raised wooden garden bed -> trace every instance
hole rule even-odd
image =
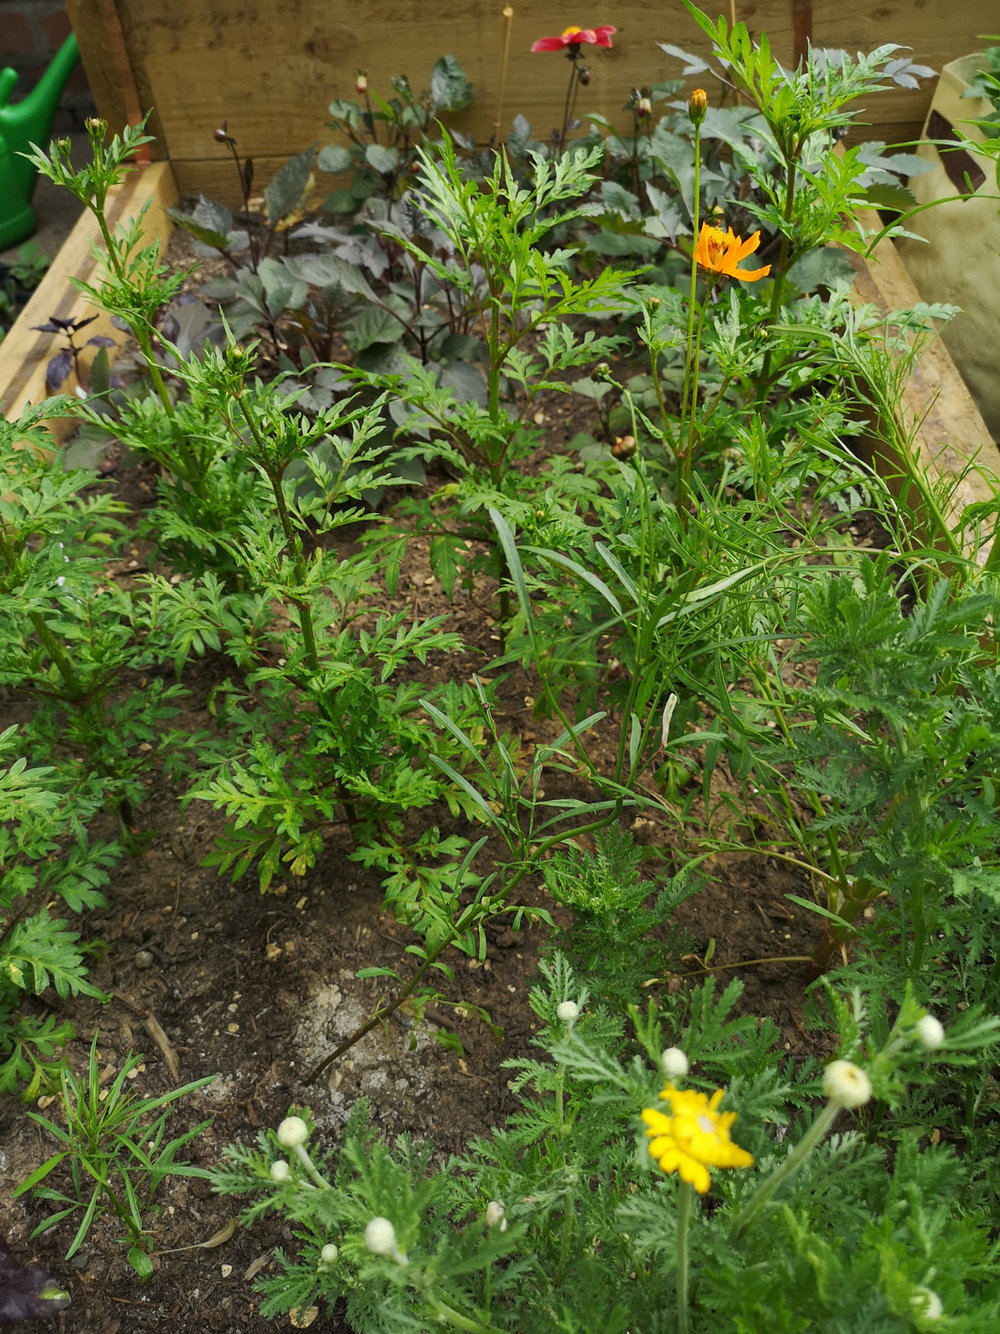
[[[918,423],[915,439],[930,476],[962,477],[955,495],[956,508],[988,499],[996,488],[990,476],[1000,477],[1000,453],[944,344],[938,339],[929,345],[911,377],[903,406],[907,425]],[[100,236],[90,214],[85,212],[57,256],[39,288],[0,347],[0,409],[9,418],[17,415],[25,405],[42,401],[48,394],[45,381],[46,367],[56,348],[52,335],[32,329],[52,318],[88,317],[96,312],[72,284],[71,278],[92,279],[97,264],[92,248]],[[118,224],[137,214],[149,202],[145,228],[150,239],[158,238],[165,244],[173,225],[165,211],[178,201],[178,186],[170,164],[160,161],[133,173],[115,195],[110,221]],[[854,256],[857,269],[855,289],[859,301],[873,305],[885,312],[914,306],[921,300],[891,241],[882,240],[869,261]],[[86,331],[125,339],[104,314]],[[48,425],[59,440],[74,426],[68,419],[52,419]],[[864,221],[868,231],[879,230],[878,217],[871,213]],[[877,454],[877,462],[892,471],[893,461]]]
[[[434,60],[448,52],[460,61],[475,89],[474,100],[458,125],[486,141],[497,111],[503,0],[440,0],[431,7],[376,1],[351,7],[331,5],[325,0],[302,0],[293,11],[262,0],[179,0],[156,8],[140,0],[68,0],[67,6],[98,108],[116,130],[151,107],[158,152],[170,159],[181,191],[236,203],[236,181],[228,156],[211,137],[225,118],[244,155],[255,159],[258,179],[269,179],[283,159],[315,142],[329,142],[328,105],[335,98],[352,96],[356,69],[368,69],[372,88],[389,95],[389,79],[405,73],[417,91],[425,87]],[[554,0],[528,5],[515,3],[500,135],[508,134],[514,113],[525,115],[540,139],[561,122],[565,88],[559,59],[528,54],[534,38],[561,32],[568,22],[615,24],[614,49],[594,53],[586,110],[617,120],[632,88],[677,77],[682,65],[657,47],[663,41],[707,56],[708,43],[680,2],[658,9],[630,0],[581,12]],[[955,0],[947,7],[891,1],[876,7],[854,0],[736,0],[702,8],[746,22],[752,33],[766,32],[776,57],[791,64],[811,45],[861,51],[886,43],[906,42],[912,59],[935,68],[977,47],[985,21],[982,0]],[[890,87],[862,119],[870,123],[864,136],[897,143],[918,136],[932,94],[929,83],[916,92]]]
[[[101,236],[91,213],[85,211],[53,261],[45,277],[0,346],[0,409],[8,419],[17,416],[27,404],[38,404],[50,395],[46,383],[46,367],[60,345],[53,335],[33,328],[55,317],[62,319],[98,317],[86,330],[86,336],[103,335],[124,343],[126,335],[112,326],[109,315],[96,311],[72,283],[73,278],[93,283],[99,263],[94,248]],[[164,248],[174,225],[165,210],[178,202],[178,191],[169,162],[157,162],[133,172],[109,199],[108,222],[114,228],[137,216],[148,203],[144,225],[147,241],[159,240]],[[76,426],[70,419],[51,419],[48,426],[58,440]],[[85,361],[92,356],[95,349],[86,349]]]

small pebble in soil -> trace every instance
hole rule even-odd
[[[154,960],[153,954],[147,950],[141,950],[136,953],[134,960],[135,967],[139,970],[147,970],[153,966]]]

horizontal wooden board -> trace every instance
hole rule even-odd
[[[356,69],[367,68],[372,90],[391,97],[390,78],[405,73],[416,90],[425,89],[434,60],[446,52],[458,57],[477,90],[472,107],[455,123],[485,142],[496,117],[502,0],[373,0],[353,7],[324,0],[300,0],[293,10],[269,0],[178,0],[156,7],[143,0],[67,0],[97,104],[114,126],[121,126],[130,102],[155,110],[151,124],[177,168],[181,189],[188,192],[195,177],[204,193],[235,203],[236,182],[225,150],[213,140],[213,130],[226,119],[242,154],[273,163],[312,144],[334,141],[326,123],[331,99],[352,96]],[[809,32],[815,45],[866,51],[885,42],[907,42],[913,59],[935,67],[978,46],[984,23],[982,0],[953,0],[946,8],[932,0],[893,1],[875,6],[860,0],[741,0],[706,5],[709,12],[731,11],[755,33],[766,32],[777,56],[788,63]],[[587,21],[615,23],[614,49],[588,52],[592,80],[578,106],[624,124],[623,107],[631,88],[678,76],[681,66],[656,45],[666,41],[707,55],[708,43],[679,0],[661,8],[627,1],[587,15]],[[543,0],[530,6],[515,4],[501,134],[508,133],[514,113],[525,115],[540,139],[560,125],[568,68],[561,53],[531,54],[534,38],[560,33],[572,16],[561,1]],[[928,86],[913,92],[892,88],[860,111],[873,128],[865,137],[898,141],[918,134],[931,94]],[[131,68],[131,81],[122,74],[122,58]]]
[[[70,282],[74,278],[93,283],[99,266],[91,247],[101,239],[97,225],[89,211],[84,213],[59,251],[37,290],[0,346],[0,411],[11,420],[27,405],[41,402],[50,395],[46,385],[47,362],[63,347],[60,337],[36,331],[33,326],[44,324],[54,316],[60,319],[98,317],[83,333],[81,341],[96,335],[110,336],[121,346],[128,336],[112,326],[108,315],[97,311]],[[174,226],[164,210],[177,202],[178,192],[169,163],[158,162],[134,172],[109,195],[108,220],[113,228],[129,221],[149,202],[144,226],[147,241],[158,240],[164,244]],[[47,423],[55,438],[62,439],[72,424],[58,418]],[[96,353],[89,347],[83,357],[85,366]],[[67,382],[67,393],[76,386]]]
[[[356,69],[368,69],[371,89],[389,98],[391,77],[405,73],[416,91],[426,89],[434,60],[448,52],[461,62],[476,90],[473,105],[455,124],[487,141],[496,113],[502,26],[500,0],[440,0],[431,7],[413,0],[374,0],[352,7],[323,0],[301,0],[293,12],[268,0],[177,0],[157,8],[140,0],[118,0],[117,7],[141,105],[155,107],[155,125],[175,163],[204,162],[218,166],[219,197],[229,194],[231,166],[226,151],[212,139],[214,129],[226,119],[243,155],[273,160],[335,137],[326,126],[332,99],[353,96]],[[681,64],[658,49],[657,42],[668,42],[707,52],[707,42],[678,0],[657,11],[642,3],[617,3],[587,21],[615,23],[614,48],[588,51],[591,81],[578,108],[626,123],[622,109],[632,87],[679,76]],[[572,17],[562,3],[544,0],[530,7],[515,5],[501,134],[508,134],[514,114],[525,115],[540,139],[560,125],[569,67],[561,53],[530,53],[534,38],[560,33]],[[120,123],[123,104],[106,77],[108,43],[98,7],[86,0],[69,0],[69,8],[101,110],[114,123]],[[793,50],[791,0],[766,0],[736,8],[756,30],[765,26],[779,58],[790,61]]]

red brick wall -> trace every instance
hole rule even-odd
[[[16,101],[33,87],[71,30],[62,0],[0,0],[0,68],[12,66],[21,75],[10,100]],[[81,127],[84,117],[93,113],[93,101],[82,65],[78,63],[65,86],[53,125],[53,133],[58,134]]]

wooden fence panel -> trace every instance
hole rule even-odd
[[[404,72],[418,91],[425,87],[435,58],[449,52],[459,59],[475,87],[475,100],[458,124],[485,142],[496,112],[502,0],[368,0],[350,6],[333,0],[297,0],[295,6],[261,0],[67,0],[100,111],[118,127],[131,100],[156,110],[152,126],[172,162],[181,192],[201,191],[234,202],[237,182],[227,154],[211,137],[225,118],[243,153],[257,160],[261,182],[287,155],[334,139],[325,124],[331,99],[352,96],[356,68],[368,69],[371,89],[390,96],[389,78]],[[705,0],[708,13],[733,12],[756,33],[766,31],[777,56],[790,64],[810,36],[815,44],[863,51],[887,41],[908,42],[913,59],[935,67],[975,47],[984,24],[982,0],[952,0],[946,8],[932,0],[889,0],[876,6],[861,0]],[[592,80],[579,107],[627,124],[622,108],[632,87],[678,76],[680,65],[656,46],[661,40],[707,54],[707,42],[679,0],[657,5],[617,0],[605,8],[589,6],[584,21],[617,25],[613,49],[591,52]],[[501,134],[508,132],[513,114],[525,114],[540,139],[560,123],[568,70],[559,53],[530,54],[535,37],[558,33],[580,13],[552,0],[529,5],[515,4]],[[873,128],[864,137],[903,139],[918,134],[930,97],[929,85],[914,93],[891,89],[864,111]],[[130,90],[120,70],[123,51],[132,74]]]

